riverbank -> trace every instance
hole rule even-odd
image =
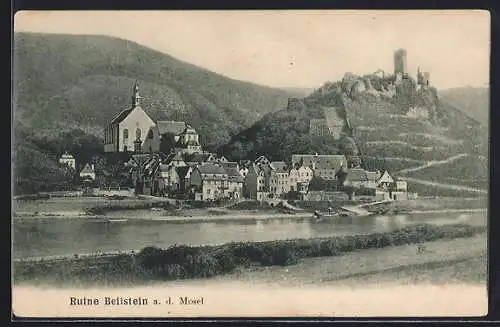
[[[261,204],[256,201],[246,201],[224,207],[210,206],[197,203],[176,203],[172,199],[142,198],[132,198],[119,200],[103,198],[53,198],[44,200],[32,200],[14,201],[14,217],[23,219],[30,218],[96,218],[155,219],[176,222],[188,222],[203,219],[207,221],[218,221],[244,219],[277,219],[285,218],[290,219],[302,219],[311,215],[312,211],[328,208],[339,208],[344,205],[360,204],[356,202],[310,202],[298,201],[294,202],[298,210]],[[396,201],[386,205],[395,210],[402,212],[434,213],[441,212],[473,212],[487,209],[488,203],[486,198],[423,198],[414,200]]]
[[[404,245],[355,251],[334,257],[302,258],[297,264],[284,267],[275,266],[238,268],[232,273],[211,278],[167,281],[155,281],[118,287],[98,285],[93,286],[78,284],[55,287],[44,283],[13,284],[13,310],[21,316],[81,317],[110,317],[108,308],[100,306],[68,306],[69,297],[118,298],[140,297],[164,301],[170,298],[173,304],[168,306],[113,306],[113,317],[229,317],[290,317],[295,316],[328,317],[435,316],[481,316],[487,314],[487,276],[486,233],[480,233],[473,236],[424,242],[427,251],[417,254],[416,245]],[[186,306],[179,305],[180,297],[203,298],[203,305]]]
[[[323,257],[343,257],[354,253],[353,251],[370,249],[374,251],[403,245],[434,241],[441,239],[451,239],[471,237],[485,232],[486,227],[463,225],[458,224],[441,226],[429,225],[410,226],[389,232],[321,238],[284,240],[279,241],[231,243],[217,246],[174,246],[164,250],[153,247],[144,248],[140,253],[80,258],[76,257],[58,261],[47,260],[32,262],[14,262],[14,282],[19,283],[47,283],[83,285],[93,284],[116,285],[133,285],[165,280],[208,278],[232,273],[240,269],[251,269],[256,265],[261,267],[280,266],[292,266],[298,264],[300,259]],[[355,259],[348,271],[352,272],[354,266],[358,264]],[[317,280],[316,275],[308,275],[310,279]],[[393,263],[398,262],[388,257],[386,259]]]

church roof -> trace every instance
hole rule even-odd
[[[179,135],[180,134],[185,130],[186,126],[185,122],[177,121],[157,121],[156,124],[158,128],[159,134],[162,134],[171,133],[175,135]]]
[[[111,121],[111,124],[118,124],[122,122],[134,109],[135,108],[130,108],[122,111]]]

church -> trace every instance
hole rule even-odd
[[[122,111],[115,117],[111,121],[105,128],[104,143],[104,151],[107,153],[126,152],[135,153],[167,153],[175,151],[178,153],[194,153],[201,152],[201,147],[198,134],[194,128],[185,122],[177,121],[154,121],[149,116],[141,107],[140,103],[141,97],[139,93],[139,86],[136,80],[133,89],[132,102],[130,107]]]

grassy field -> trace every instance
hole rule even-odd
[[[235,281],[266,283],[274,285],[291,286],[319,284],[326,284],[352,286],[367,284],[395,283],[402,284],[431,283],[487,283],[487,239],[485,233],[468,238],[461,238],[450,240],[440,240],[425,243],[426,252],[418,254],[416,245],[405,245],[389,247],[381,249],[369,249],[356,251],[334,257],[308,258],[301,259],[296,265],[285,267],[272,266],[268,267],[252,267],[248,269],[241,269],[232,274],[217,277],[212,280],[224,282]]]

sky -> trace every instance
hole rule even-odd
[[[468,86],[487,86],[489,82],[490,38],[490,17],[487,11],[456,10],[452,11],[345,11],[334,10],[296,11],[193,11],[181,10],[175,11],[32,11],[18,12],[14,18],[14,32],[28,32],[107,35],[130,40],[188,62],[232,78],[274,87],[316,88],[328,81],[340,80],[346,72],[369,74],[379,69],[393,73],[393,52],[399,48],[406,49],[409,74],[415,77],[418,65],[424,71],[430,71],[431,84],[440,89]]]

